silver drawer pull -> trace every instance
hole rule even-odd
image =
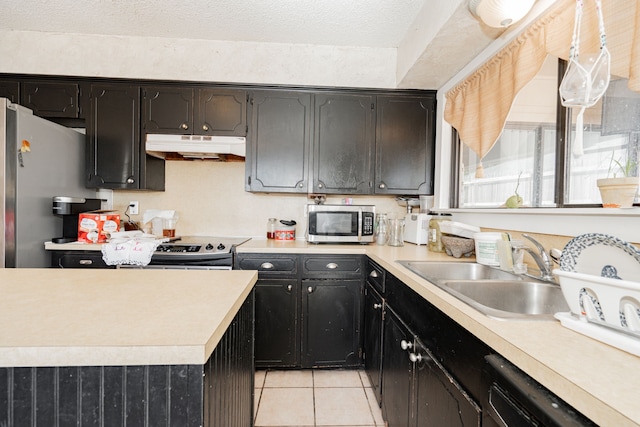
[[[329,269],[334,269],[338,268],[338,264],[334,263],[330,263],[325,266]]]
[[[81,265],[92,265],[93,261],[89,259],[82,259],[84,260],[80,260],[79,263]]]
[[[382,304],[376,303],[373,304],[373,309],[378,309],[382,308]]]
[[[374,278],[378,278],[379,276],[376,270],[372,270],[369,275],[370,277]]]
[[[272,263],[268,262],[263,262],[260,267],[263,269],[273,269],[274,267],[274,265]]]

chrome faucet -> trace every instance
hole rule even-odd
[[[543,246],[536,240],[528,234],[522,234],[522,236],[532,242],[537,250],[537,251],[527,246],[524,246],[517,248],[525,251],[530,254],[533,259],[536,263],[540,272],[540,277],[530,276],[548,282],[557,283],[552,273],[552,263]]]

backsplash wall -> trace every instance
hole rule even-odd
[[[130,201],[139,201],[140,215],[130,216],[134,220],[142,221],[142,212],[149,209],[175,209],[178,214],[177,235],[239,236],[257,238],[266,238],[266,225],[268,218],[291,219],[297,221],[296,238],[304,238],[304,230],[306,226],[305,205],[314,201],[305,194],[259,193],[251,193],[244,190],[245,162],[177,161],[167,161],[166,166],[166,183],[164,192],[130,191],[113,191],[113,208],[121,213],[122,219],[127,220],[123,214]],[[375,204],[377,212],[395,213],[402,216],[405,212],[405,208],[398,205],[394,196],[351,196],[353,204]],[[328,196],[326,203],[341,204],[344,196]]]

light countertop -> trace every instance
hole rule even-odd
[[[255,284],[257,273],[253,271],[97,269],[0,269],[0,366],[82,366],[129,365],[204,364],[211,354]]]
[[[300,240],[290,243],[261,240],[252,240],[236,248],[239,253],[292,253],[365,254],[401,280],[431,303],[535,379],[599,425],[618,426],[640,426],[640,406],[637,401],[640,390],[640,358],[565,328],[557,321],[508,321],[489,318],[397,263],[396,260],[469,261],[474,259],[456,259],[444,254],[429,252],[426,247],[407,243],[402,247],[395,247],[371,245],[313,245]]]
[[[640,390],[640,358],[577,333],[561,326],[559,321],[514,321],[496,320],[483,315],[459,300],[395,262],[399,260],[457,260],[444,254],[429,252],[426,246],[407,243],[402,247],[367,245],[347,245],[309,244],[302,240],[287,242],[253,239],[237,247],[237,253],[360,254],[365,254],[397,277],[427,300],[521,369],[599,425],[640,426],[640,407],[637,403],[637,397]],[[78,244],[52,245],[46,249],[99,249],[100,245],[88,245]],[[458,259],[462,262],[474,259]]]

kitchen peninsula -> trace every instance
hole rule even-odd
[[[0,269],[0,367],[0,381],[3,385],[0,396],[0,425],[14,425],[14,421],[30,425],[95,425],[101,422],[113,425],[128,423],[151,425],[241,425],[251,419],[253,376],[253,289],[258,274],[250,271],[196,271],[119,269],[91,272],[69,269]],[[241,415],[230,413],[228,389],[237,390],[235,407]],[[242,424],[223,423],[224,414]]]

